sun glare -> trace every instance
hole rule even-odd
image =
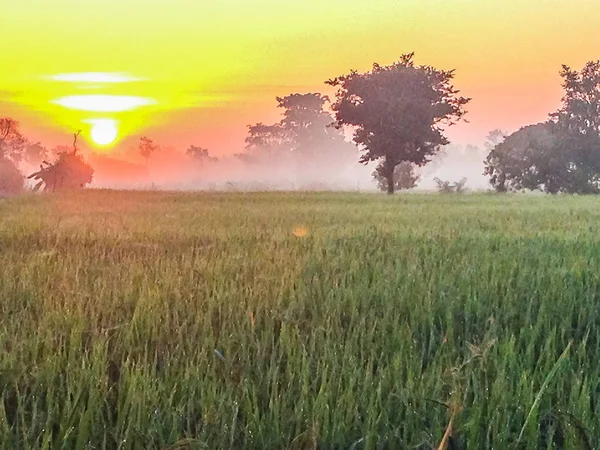
[[[104,146],[108,145],[112,143],[117,139],[118,135],[118,131],[117,122],[111,119],[97,119],[88,121],[88,122],[92,124],[91,132],[90,134],[91,138],[97,145]]]

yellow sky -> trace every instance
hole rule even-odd
[[[469,123],[458,126],[450,133],[457,141],[479,143],[488,130],[498,127],[510,130],[542,119],[557,106],[561,95],[558,73],[563,62],[580,68],[587,60],[600,59],[600,0],[263,0],[7,0],[0,15],[0,115],[11,115],[22,121],[26,133],[53,145],[73,130],[82,128],[89,137],[91,119],[115,119],[124,145],[143,133],[164,144],[209,146],[216,154],[241,150],[246,124],[277,119],[274,97],[294,92],[326,91],[323,81],[352,69],[367,69],[374,60],[387,65],[401,54],[415,50],[417,62],[457,71],[456,84],[465,95],[475,98],[469,108]],[[94,112],[69,109],[51,102],[78,95],[116,95],[152,99],[155,103],[125,112]],[[107,83],[52,81],[48,76],[91,72],[107,74],[123,73],[138,80],[124,83]]]

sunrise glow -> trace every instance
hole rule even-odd
[[[26,131],[37,139],[58,143],[92,117],[119,121],[119,139],[129,140],[147,134],[180,148],[200,141],[219,154],[233,154],[243,148],[247,124],[276,118],[275,97],[295,92],[321,92],[330,94],[323,81],[352,69],[365,70],[375,61],[388,65],[405,52],[416,51],[416,61],[446,69],[456,69],[456,84],[466,96],[473,97],[467,122],[451,129],[451,138],[458,142],[479,144],[491,128],[513,130],[523,124],[542,120],[560,102],[559,70],[562,63],[578,67],[588,60],[600,57],[600,35],[597,31],[600,3],[594,0],[523,1],[439,0],[319,1],[286,2],[229,0],[214,2],[184,0],[143,2],[139,1],[103,0],[100,7],[92,9],[79,0],[26,0],[8,3],[3,9],[0,36],[3,43],[2,66],[10,69],[0,72],[0,113],[18,118]]]

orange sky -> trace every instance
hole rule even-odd
[[[111,120],[118,125],[118,142],[96,151],[108,152],[130,147],[142,134],[153,138],[158,143],[183,148],[191,144],[206,146],[216,155],[241,151],[247,124],[277,120],[274,96],[295,92],[328,91],[323,81],[353,69],[368,69],[372,62],[391,63],[403,53],[416,51],[416,62],[457,70],[456,84],[464,95],[473,97],[468,116],[469,123],[452,128],[450,135],[456,142],[480,144],[489,129],[500,128],[511,131],[522,125],[546,119],[547,114],[558,107],[561,94],[559,72],[562,62],[579,68],[588,60],[600,58],[600,2],[596,0],[371,0],[287,0],[212,0],[17,0],[5,4],[0,19],[0,115],[9,115],[21,120],[25,134],[50,146],[69,142],[69,133],[80,128],[92,149],[90,134],[93,120]],[[130,96],[153,100],[151,104],[126,111],[93,111],[68,108],[59,104],[67,97],[96,94]],[[125,74],[126,82],[61,81],[51,76],[86,73]]]

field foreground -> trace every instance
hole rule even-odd
[[[437,449],[452,418],[450,448],[597,448],[600,441],[600,198],[580,197],[400,195],[393,197],[359,194],[188,194],[91,191],[62,196],[28,196],[0,202],[0,449]]]

